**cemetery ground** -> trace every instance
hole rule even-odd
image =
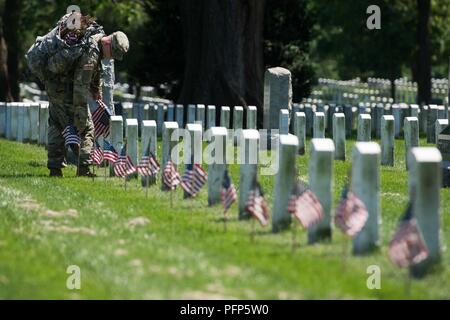
[[[249,238],[252,221],[238,221],[237,204],[232,207],[226,233],[224,231],[221,206],[208,208],[206,187],[196,199],[183,200],[180,189],[173,193],[173,208],[170,207],[170,194],[160,191],[160,184],[150,187],[148,199],[137,180],[129,182],[127,190],[123,189],[123,180],[116,178],[75,178],[75,166],[70,166],[64,170],[65,178],[48,178],[45,148],[34,145],[21,144],[0,139],[0,299],[24,298],[31,299],[287,299],[398,299],[408,298],[429,299],[450,299],[450,252],[443,250],[441,267],[423,280],[413,280],[410,297],[405,297],[405,285],[406,271],[397,269],[388,260],[387,247],[399,219],[407,206],[407,174],[404,161],[404,140],[395,140],[395,167],[381,167],[381,184],[382,246],[378,253],[361,257],[345,256],[344,251],[346,239],[334,228],[332,242],[310,246],[306,246],[306,232],[295,222],[298,247],[293,253],[291,245],[292,233],[271,234],[271,227],[264,228],[258,225],[254,243]],[[450,246],[450,190],[441,190],[441,218],[444,248]],[[351,165],[347,162],[335,161],[334,207],[338,200]],[[72,264],[81,268],[81,290],[66,289],[67,268]],[[369,290],[366,285],[369,265],[378,265],[381,269],[381,290]],[[260,180],[270,206],[272,202],[273,176],[261,176]],[[307,180],[308,156],[297,157],[300,177]],[[230,165],[233,182],[239,189],[239,165]],[[350,160],[354,140],[347,140],[347,156]],[[425,140],[421,139],[420,146],[426,146]],[[103,176],[103,168],[96,172]]]

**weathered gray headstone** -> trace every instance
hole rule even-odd
[[[196,114],[196,123],[200,124],[203,130],[205,127],[205,105],[201,104],[199,104],[197,105]]]
[[[18,102],[17,107],[17,124],[16,141],[19,142],[23,142],[24,140],[24,128],[25,122],[28,122],[28,117],[27,107],[23,104]]]
[[[176,121],[175,120],[175,106],[172,104],[168,104],[167,109],[167,118],[166,120],[170,122]]]
[[[244,110],[242,106],[235,106],[233,112],[233,119],[234,139],[234,144],[237,144],[241,139],[243,127],[243,124]]]
[[[313,137],[316,138],[325,138],[325,116],[323,112],[315,112],[314,115],[314,128]]]
[[[184,128],[184,106],[180,104],[177,104],[176,107],[176,121],[178,124],[179,128]]]
[[[189,165],[202,164],[202,149],[203,127],[199,122],[195,124],[187,124],[186,129],[184,132],[184,137],[183,141],[184,147],[184,164]],[[184,191],[184,198],[188,198],[192,196],[188,192]]]
[[[191,164],[193,159],[194,163],[193,164],[202,164],[202,155],[203,129],[201,124],[187,124],[185,134],[190,136],[189,137],[185,136],[184,143],[184,162],[187,164]]]
[[[421,133],[426,134],[427,134],[428,130],[428,107],[429,106],[425,105],[420,108],[419,119],[419,126]]]
[[[367,253],[379,247],[380,241],[379,237],[381,224],[380,205],[380,154],[381,150],[378,144],[374,142],[357,142],[353,150],[352,161],[352,175],[351,190],[364,204],[368,211],[368,219],[365,225],[361,231],[353,240],[353,253],[357,255]]]
[[[157,125],[155,120],[143,120],[142,123],[141,147],[141,156],[144,156],[148,152],[156,157],[157,157]],[[147,186],[147,178],[148,180],[148,184],[154,184],[157,180],[153,177],[141,177],[142,186]]]
[[[257,129],[257,110],[256,106],[248,106],[247,110],[246,127],[248,129]]]
[[[442,178],[442,171],[441,167],[442,159],[441,154],[437,148],[412,148],[410,155],[410,167],[409,182],[410,198],[412,202],[412,210],[417,222],[418,226],[422,233],[428,252],[428,258],[422,262],[411,267],[412,275],[420,277],[426,274],[430,267],[440,261],[440,242],[441,234],[440,223],[441,219],[440,214],[440,190]]]
[[[393,166],[394,164],[394,154],[395,132],[395,118],[391,115],[383,115],[381,123],[381,142],[382,150],[381,163],[382,165]]]
[[[227,106],[223,106],[221,107],[220,120],[220,126],[229,129],[230,127],[230,108]]]
[[[419,126],[418,119],[415,117],[406,117],[404,120],[404,125],[405,147],[405,162],[407,170],[409,167],[408,161],[409,155],[410,150],[415,147],[419,147]]]
[[[153,120],[157,121],[157,112],[158,106],[153,103],[150,103],[149,105],[148,120]]]
[[[415,117],[419,119],[419,115],[420,111],[419,105],[415,104],[411,104],[413,105],[410,105],[410,115],[411,117]]]
[[[41,145],[47,145],[48,133],[48,129],[49,109],[49,105],[47,104],[41,103],[39,109],[39,138],[38,143]]]
[[[312,108],[311,105],[307,104],[306,106],[305,104],[305,110],[304,110],[306,118],[306,135],[311,136],[313,136],[313,129],[314,117],[314,113]]]
[[[321,204],[323,211],[323,220],[309,229],[308,232],[308,242],[312,244],[322,240],[331,239],[331,215],[333,196],[332,192],[333,188],[333,163],[335,147],[333,141],[330,139],[312,139],[311,144],[311,158],[309,162],[309,182],[311,190],[318,198]]]
[[[341,160],[346,161],[346,127],[345,114],[341,113],[335,113],[333,116],[333,139],[335,147],[335,151],[334,155],[336,160]]]
[[[138,123],[137,119],[126,119],[126,133],[127,149],[127,153],[130,157],[134,165],[136,166],[138,162]],[[132,175],[135,176],[137,175]]]
[[[394,117],[395,132],[395,136],[396,138],[400,137],[401,131],[401,116],[402,110],[398,104],[395,104],[391,106],[392,114]]]
[[[352,106],[350,105],[345,105],[344,108],[345,119],[346,137],[350,137],[352,132],[353,124],[352,125],[353,115]]]
[[[384,105],[382,104],[376,104],[374,108],[373,107],[372,118],[372,130],[377,138],[380,138],[381,134],[381,119],[384,113]]]
[[[207,110],[207,129],[211,129],[211,128],[216,126],[216,107],[213,105],[208,105]]]
[[[176,122],[164,122],[163,127],[162,149],[162,159],[161,168],[163,169],[166,165],[172,155],[171,153],[173,148],[178,144],[178,141],[171,141],[172,135],[178,128],[178,123]],[[177,159],[172,159],[173,162],[177,162]]]
[[[129,118],[132,118],[133,112],[133,103],[129,102],[122,102],[122,114],[124,121]]]
[[[121,116],[111,116],[110,127],[111,144],[118,154],[120,154],[122,146],[123,146],[123,134],[124,130],[123,121],[123,117]],[[110,166],[110,175],[112,176],[114,175],[113,166]]]
[[[281,109],[280,111],[279,122],[280,120],[279,129],[279,134],[289,134],[289,111],[286,109]]]
[[[177,139],[172,140],[172,136],[176,130],[178,130],[178,122],[164,122],[163,126],[162,147],[162,155],[161,170],[164,170],[165,166],[170,159],[174,164],[178,163],[178,159],[172,158],[172,150],[178,143]],[[167,190],[167,188],[163,182],[160,189]],[[173,153],[178,154],[177,151]]]
[[[371,139],[371,116],[367,114],[360,114],[358,120],[357,141],[364,142],[370,141]]]
[[[435,143],[439,142],[438,141],[438,137],[441,132],[449,125],[448,119],[438,119],[436,120],[435,129]]]
[[[187,110],[187,119],[186,124],[193,123],[195,123],[196,112],[196,108],[195,105],[191,104],[189,104]]]
[[[438,109],[436,105],[431,105],[428,107],[427,118],[427,143],[436,143],[436,135],[435,130],[436,126],[436,122],[438,118]]]
[[[275,67],[267,70],[265,74],[264,91],[264,110],[263,123],[264,129],[279,129],[279,115],[280,109],[286,109],[291,110],[292,106],[292,85],[291,72],[285,68]]]
[[[298,140],[296,136],[292,135],[280,135],[279,140],[279,154],[278,171],[275,178],[275,182],[273,194],[274,199],[273,202],[272,230],[275,233],[279,232],[289,227],[291,222],[291,217],[287,210],[289,200],[293,190],[297,178],[296,163],[296,156],[298,148]]]
[[[243,130],[242,139],[240,146],[241,150],[242,160],[240,164],[239,205],[239,219],[245,219],[249,217],[248,213],[245,212],[246,205],[249,193],[257,176],[259,146],[259,142],[260,136],[258,131],[253,129],[246,129],[248,130]]]
[[[227,128],[223,127],[213,127],[210,131],[210,144],[214,144],[214,161],[208,165],[208,205],[211,206],[221,202],[221,189],[225,171],[227,167],[225,162],[226,154],[226,141],[228,133]]]
[[[303,155],[305,154],[306,140],[306,116],[304,112],[297,112],[294,114],[293,121],[293,127],[294,135],[297,136],[299,144],[298,154]]]

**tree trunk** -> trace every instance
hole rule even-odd
[[[0,102],[8,101],[6,102],[12,101],[12,98],[9,86],[8,72],[7,61],[7,48],[6,43],[4,39],[3,34],[2,18],[0,15]]]
[[[7,52],[8,80],[12,98],[16,101],[20,100],[19,77],[19,59],[20,49],[19,38],[20,19],[22,8],[22,0],[6,0],[3,15],[3,30],[5,42],[8,49]]]
[[[180,0],[180,4],[185,52],[185,67],[183,83],[179,102],[185,104],[212,104],[218,107],[223,105],[236,106],[256,105],[258,109],[262,111],[264,66],[263,61],[263,36],[264,0]]]
[[[431,0],[417,0],[418,10],[418,43],[417,66],[418,96],[418,103],[430,104],[431,100],[431,49],[429,33],[429,25],[431,6]]]

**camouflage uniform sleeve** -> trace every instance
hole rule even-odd
[[[88,126],[89,114],[87,102],[87,98],[90,93],[91,85],[95,71],[98,69],[99,59],[99,53],[95,50],[89,50],[82,56],[76,66],[74,75],[73,96],[73,100],[75,121],[75,125],[81,132]]]
[[[102,90],[101,71],[101,62],[100,64],[99,62],[97,67],[94,71],[93,77],[90,86],[90,92],[94,100],[95,100],[102,97]]]

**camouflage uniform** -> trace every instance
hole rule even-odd
[[[66,73],[62,75],[51,72],[46,76],[45,86],[49,100],[49,119],[48,142],[48,161],[47,165],[49,169],[62,169],[65,156],[65,151],[64,140],[62,132],[66,126],[73,125],[77,128],[81,139],[80,154],[80,165],[87,165],[94,142],[94,127],[87,102],[88,95],[90,94],[94,97],[101,96],[101,47],[100,40],[105,35],[102,33],[94,35],[89,38],[89,46],[85,48],[79,57],[70,68],[67,68],[67,60],[65,55],[57,54],[49,58],[48,63],[48,70],[55,71],[69,69]]]

